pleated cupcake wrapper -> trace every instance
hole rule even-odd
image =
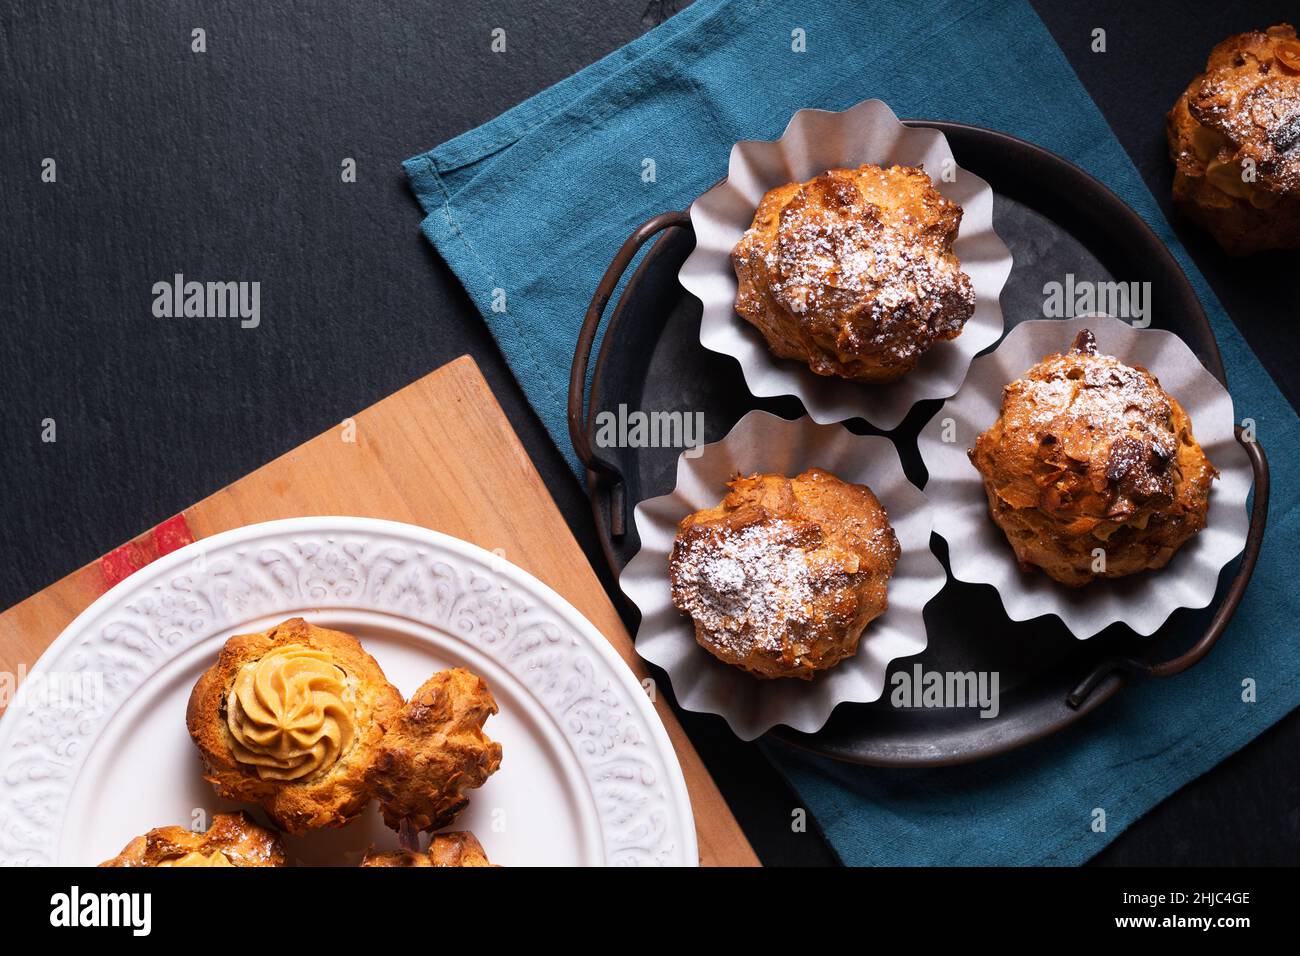
[[[922,652],[928,643],[922,609],[942,589],[946,574],[929,547],[933,519],[927,497],[906,479],[894,445],[884,437],[855,435],[839,425],[820,425],[807,418],[791,421],[758,410],[746,414],[722,440],[705,446],[698,458],[679,457],[676,486],[670,494],[642,502],[634,511],[641,549],[621,574],[620,586],[643,615],[635,641],[638,653],[667,672],[678,700],[685,709],[721,715],[741,739],[752,740],[780,723],[806,733],[819,730],[840,702],[872,702],[882,695],[890,661]],[[792,477],[811,467],[822,467],[845,481],[868,485],[884,506],[901,546],[901,556],[888,588],[888,610],[866,627],[857,654],[807,682],[796,679],[761,680],[717,660],[696,642],[691,620],[671,603],[668,566],[679,521],[692,512],[717,505],[727,491],[725,483],[737,474],[777,473]]]
[[[778,141],[739,141],[731,151],[727,178],[695,201],[689,209],[697,245],[678,273],[681,284],[704,304],[699,340],[708,349],[734,357],[740,364],[749,391],[757,397],[796,395],[816,423],[833,423],[860,416],[885,431],[897,426],[916,402],[949,397],[957,392],[975,355],[998,340],[1004,328],[999,296],[1012,267],[1012,256],[993,228],[993,190],[979,176],[958,167],[944,135],[935,129],[905,127],[884,102],[870,99],[840,113],[809,109],[797,112]],[[852,168],[862,164],[924,166],[941,195],[962,205],[964,215],[954,250],[977,295],[975,311],[957,339],[938,342],[904,378],[888,385],[867,385],[815,374],[804,363],[774,357],[760,332],[734,312],[737,283],[730,257],[766,192],[790,182],[804,182],[832,168]],[[953,182],[942,181],[945,169],[954,170]]]
[[[1060,320],[1032,320],[1016,325],[996,350],[973,361],[965,386],[924,427],[917,442],[929,474],[926,495],[936,504],[935,531],[948,542],[951,571],[957,580],[994,585],[1009,617],[1018,622],[1049,614],[1059,616],[1078,639],[1088,638],[1117,621],[1146,636],[1156,632],[1177,608],[1202,608],[1212,602],[1222,569],[1244,549],[1249,523],[1247,499],[1253,480],[1248,455],[1235,439],[1233,402],[1226,390],[1176,334],[1162,330],[1134,328],[1126,322],[1103,315]],[[1212,487],[1206,527],[1183,546],[1165,568],[1116,579],[1095,581],[1080,589],[1058,584],[1039,571],[1022,572],[1003,532],[991,520],[982,478],[967,456],[978,435],[994,423],[999,415],[1003,388],[1046,356],[1068,350],[1076,334],[1086,327],[1095,333],[1099,352],[1148,369],[1189,414],[1194,436],[1220,474]]]

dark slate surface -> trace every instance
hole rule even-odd
[[[589,1],[397,0],[381,4],[118,1],[89,4],[6,5],[0,12],[0,218],[5,254],[0,265],[0,435],[6,455],[0,510],[0,605],[7,606],[463,352],[473,353],[593,563],[602,567],[583,494],[527,405],[465,295],[417,230],[420,212],[405,185],[400,160],[480,123],[632,39],[683,2],[611,0],[594,16]],[[1107,1],[1087,5],[1042,3],[1039,10],[1158,196],[1168,190],[1160,118],[1217,38],[1285,17],[1284,3],[1217,4],[1189,17],[1180,4]],[[1300,778],[1300,721],[1295,716],[1171,799],[1116,841],[1100,860],[1113,863],[1292,862],[1300,831],[1295,782]],[[790,796],[754,748],[734,743],[713,719],[688,718],[688,725],[759,851],[769,863],[827,860],[817,839],[788,834]],[[1230,264],[1191,232],[1188,243],[1240,325],[1294,401],[1297,357],[1292,282],[1275,281],[1290,259]],[[261,326],[246,330],[233,319],[158,320],[151,315],[152,285],[179,272],[190,278],[261,282]],[[1090,54],[1086,44],[1094,25],[1108,29],[1109,54]],[[491,54],[488,34],[497,25],[508,30],[509,54]],[[43,158],[57,160],[57,184],[39,182]],[[207,54],[189,51],[194,27],[207,30]],[[345,156],[359,164],[356,184],[339,182]],[[58,442],[40,442],[41,422],[56,421]]]

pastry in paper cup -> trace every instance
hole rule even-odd
[[[1247,497],[1253,481],[1249,458],[1235,437],[1232,397],[1179,337],[1165,330],[1139,329],[1115,318],[1094,315],[1063,320],[1029,320],[1014,327],[995,351],[975,359],[964,387],[922,429],[917,443],[929,475],[925,493],[936,505],[934,530],[948,542],[950,570],[957,580],[994,585],[1011,620],[1022,621],[1049,614],[1058,616],[1078,639],[1087,639],[1112,624],[1122,623],[1143,636],[1156,632],[1177,608],[1202,608],[1213,600],[1222,568],[1244,549],[1248,527]],[[991,518],[984,479],[967,452],[1000,417],[1005,386],[1020,379],[1046,357],[1067,352],[1084,329],[1094,333],[1097,353],[1149,371],[1190,420],[1193,436],[1218,475],[1211,483],[1204,528],[1183,541],[1165,565],[1120,577],[1097,578],[1079,587],[1068,587],[1037,568],[1022,569],[1004,531]]]
[[[700,342],[710,350],[731,356],[739,362],[749,391],[757,397],[797,396],[814,422],[828,424],[859,417],[886,431],[897,427],[917,401],[950,397],[960,388],[972,358],[1000,338],[1004,323],[998,298],[1012,267],[1012,256],[993,228],[993,190],[983,179],[957,165],[944,135],[935,129],[906,127],[880,100],[868,100],[840,113],[810,109],[797,111],[779,140],[736,142],[731,151],[727,178],[697,199],[689,209],[697,245],[679,271],[680,284],[703,303]],[[758,207],[769,190],[814,179],[830,170],[850,170],[863,165],[923,167],[940,196],[963,207],[960,228],[952,248],[974,294],[974,310],[955,338],[936,340],[903,377],[886,384],[872,384],[816,373],[804,362],[774,356],[763,333],[736,313],[738,282],[731,254],[753,222]]]
[[[929,545],[933,517],[925,495],[907,479],[894,446],[886,437],[857,435],[838,424],[820,425],[805,417],[792,421],[755,409],[744,416],[721,441],[704,446],[697,457],[679,457],[676,486],[670,494],[640,502],[634,513],[641,548],[621,573],[620,586],[642,615],[635,643],[639,655],[667,672],[679,703],[688,710],[719,714],[739,737],[750,741],[780,723],[806,733],[820,730],[840,702],[873,702],[883,694],[890,661],[922,652],[928,643],[922,609],[942,589],[947,577]],[[794,476],[814,468],[824,469],[843,481],[868,486],[885,509],[901,552],[887,587],[887,610],[868,624],[855,654],[809,680],[761,679],[717,659],[697,643],[692,619],[675,608],[670,591],[669,564],[680,521],[691,513],[716,506],[726,492],[726,483],[738,475],[771,474]]]

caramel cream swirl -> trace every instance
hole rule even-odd
[[[353,689],[346,673],[324,652],[302,645],[283,645],[240,668],[228,697],[227,721],[235,757],[241,763],[252,767],[264,780],[292,781],[329,768],[349,746],[356,732]]]
[[[174,859],[164,861],[158,864],[159,868],[176,867],[230,867],[234,866],[224,854],[218,850],[206,854],[195,851]]]

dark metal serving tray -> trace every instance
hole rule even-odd
[[[921,663],[926,671],[997,671],[1000,675],[999,715],[981,719],[976,709],[909,709],[893,707],[885,696],[873,704],[842,704],[820,732],[805,735],[780,726],[767,735],[831,757],[872,765],[944,765],[977,760],[1018,747],[1071,725],[1112,697],[1136,676],[1167,677],[1188,669],[1208,653],[1236,609],[1257,561],[1267,513],[1269,482],[1266,458],[1257,441],[1245,441],[1237,430],[1254,470],[1254,498],[1244,554],[1224,570],[1215,599],[1206,610],[1178,610],[1157,634],[1143,638],[1119,624],[1086,641],[1076,640],[1055,616],[1013,623],[992,587],[950,580],[925,611],[930,646],[922,655],[893,661],[889,673]],[[585,466],[595,519],[608,562],[616,575],[640,548],[631,514],[636,503],[672,491],[679,448],[594,448],[592,422],[597,411],[625,406],[650,411],[704,411],[707,442],[721,439],[745,412],[758,407],[793,419],[805,413],[796,398],[761,400],[750,396],[735,360],[705,349],[699,342],[700,303],[678,285],[678,269],[695,246],[687,212],[667,212],[643,224],[621,248],[596,291],[579,338],[570,382],[569,427],[575,450]],[[1178,333],[1209,371],[1227,386],[1220,354],[1205,313],[1179,266],[1143,220],[1103,185],[1077,167],[1040,147],[996,131],[951,122],[905,121],[943,131],[960,165],[984,178],[995,191],[994,226],[1016,261],[1000,299],[1007,329],[1023,320],[1042,317],[1043,286],[1072,272],[1077,280],[1151,282],[1152,326]],[[917,433],[943,403],[931,400],[917,405],[892,435],[909,478],[923,488],[927,477],[916,446]],[[639,249],[658,234],[621,293],[602,340],[586,404],[583,397],[590,354],[605,309]],[[935,535],[931,543],[947,568],[947,544]],[[882,433],[857,419],[847,424],[855,433]]]

